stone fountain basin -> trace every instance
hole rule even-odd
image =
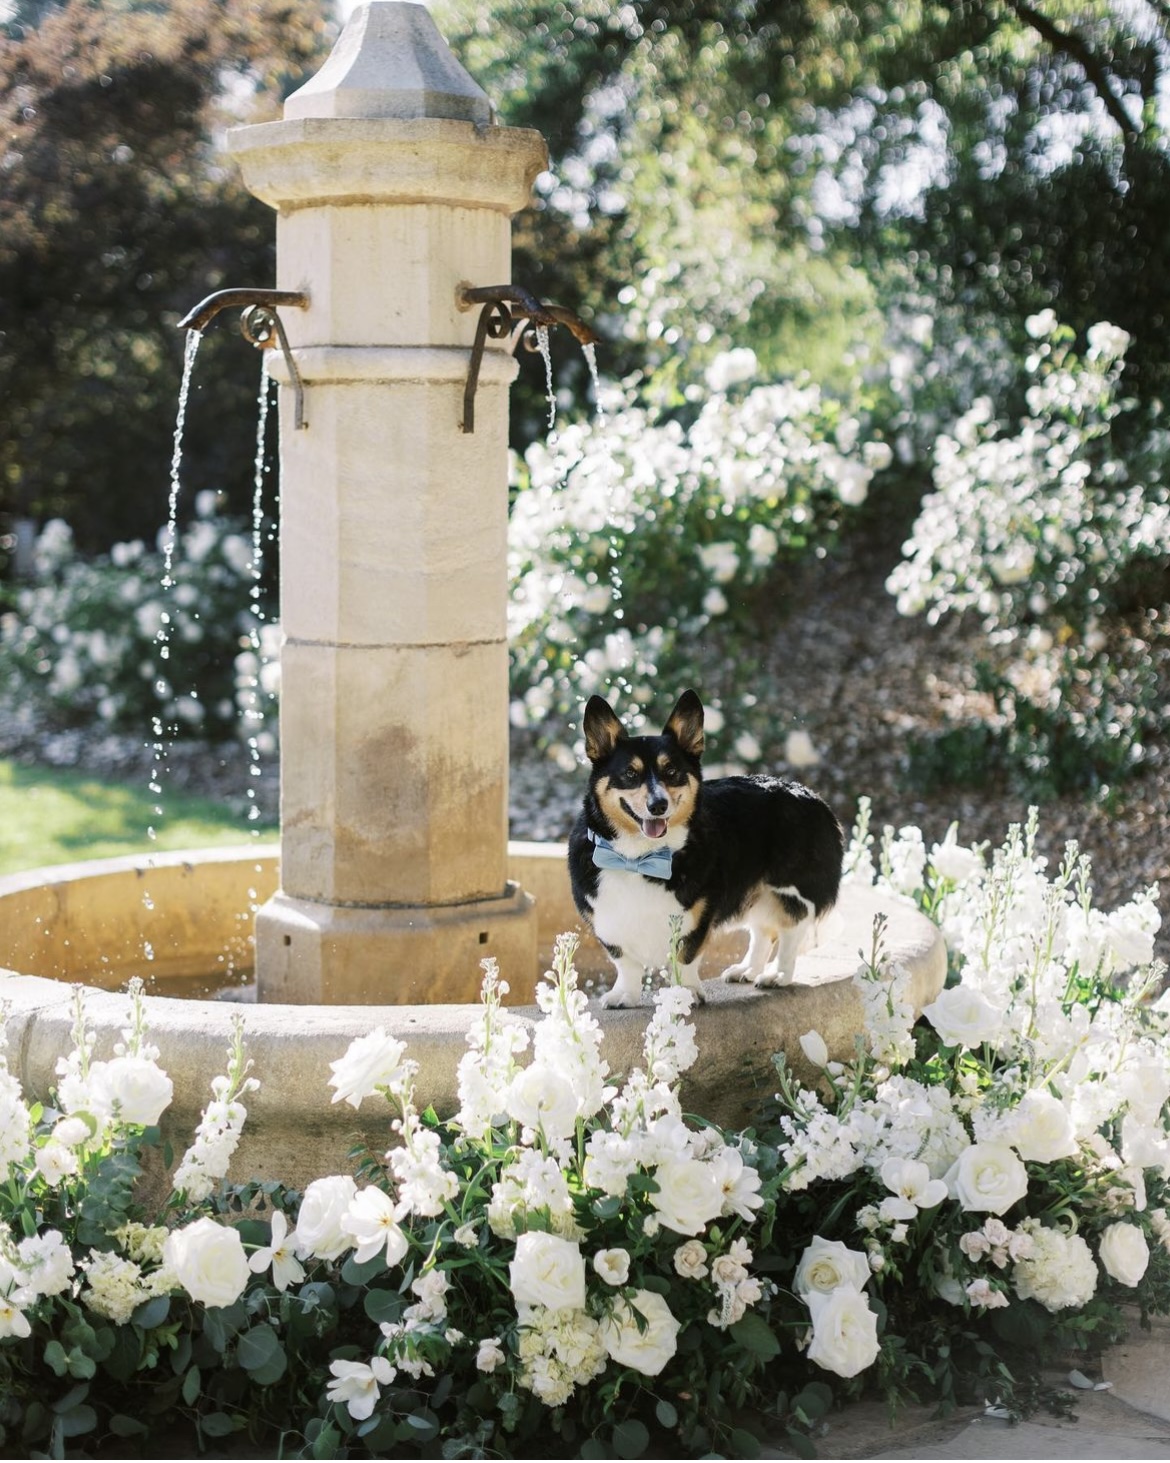
[[[99,1057],[108,1056],[127,1020],[126,979],[143,971],[144,928],[154,949],[153,984],[250,963],[252,913],[278,886],[278,856],[274,845],[93,861],[0,878],[0,963],[0,1002],[7,1026],[7,1063],[29,1099],[46,1100],[55,1085],[55,1062],[71,1048],[71,984],[84,984]],[[470,972],[467,1004],[351,1006],[260,1005],[147,996],[149,1030],[175,1091],[162,1128],[179,1156],[190,1141],[216,1074],[224,1070],[233,1016],[240,1013],[260,1089],[248,1101],[249,1117],[231,1177],[280,1180],[298,1186],[325,1173],[353,1171],[348,1152],[361,1140],[383,1149],[390,1139],[388,1108],[369,1101],[359,1111],[330,1101],[329,1064],[343,1054],[351,1040],[379,1026],[405,1041],[418,1066],[417,1101],[448,1115],[458,1106],[456,1072],[477,1015],[478,972]],[[862,1005],[851,978],[871,946],[874,916],[886,914],[885,952],[908,967],[916,1010],[934,998],[945,980],[946,951],[938,929],[912,906],[865,886],[847,884],[820,947],[799,957],[794,985],[768,992],[708,979],[708,1003],[693,1014],[700,1056],[683,1087],[684,1108],[728,1126],[743,1126],[760,1100],[774,1091],[773,1052],[782,1051],[803,1081],[816,1078],[799,1047],[800,1035],[819,1030],[833,1056],[849,1058],[863,1024]],[[508,876],[537,898],[540,970],[546,969],[557,934],[581,928],[569,891],[564,844],[510,843]],[[638,1065],[648,1009],[606,1012],[593,1003],[604,1033],[604,1055],[616,1077]],[[740,954],[743,936],[729,934],[705,957],[704,970],[713,976]],[[610,971],[601,947],[586,933],[577,965],[584,979]],[[514,999],[531,1001],[539,972],[504,971]],[[540,1016],[535,1004],[511,1007],[515,1018],[533,1026]]]

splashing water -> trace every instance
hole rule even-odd
[[[546,381],[546,393],[549,406],[547,425],[550,433],[555,432],[556,422],[556,402],[550,344],[549,330],[547,326],[536,325],[535,330],[537,348],[544,362]]]

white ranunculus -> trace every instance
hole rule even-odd
[[[1006,1134],[1008,1140],[1023,1160],[1047,1163],[1074,1155],[1078,1147],[1071,1113],[1062,1102],[1050,1093],[1030,1090],[1021,1100],[1010,1119]]]
[[[829,1294],[812,1292],[807,1300],[813,1320],[813,1336],[806,1355],[811,1362],[844,1378],[853,1377],[874,1363],[880,1351],[877,1335],[877,1317],[869,1308],[867,1298],[853,1286],[843,1284]]]
[[[818,1235],[814,1237],[805,1250],[797,1267],[793,1284],[795,1292],[806,1300],[812,1293],[827,1295],[842,1286],[850,1286],[859,1291],[864,1287],[871,1273],[868,1257],[862,1252],[851,1250],[841,1241],[827,1240]]]
[[[476,1366],[478,1370],[487,1373],[491,1373],[507,1360],[498,1337],[489,1337],[479,1343],[476,1359]]]
[[[543,1306],[550,1310],[583,1309],[585,1304],[586,1266],[577,1243],[548,1233],[528,1232],[517,1238],[515,1255],[509,1266],[510,1286],[517,1306]]]
[[[630,1300],[618,1299],[607,1321],[601,1327],[601,1340],[609,1356],[620,1365],[629,1367],[647,1376],[657,1376],[676,1353],[680,1324],[661,1295],[638,1289]]]
[[[930,1021],[946,1045],[973,1048],[996,1039],[1002,1026],[1003,1013],[989,1002],[981,992],[970,986],[960,984],[942,991],[933,1003],[923,1008],[922,1014]]]
[[[676,1249],[673,1258],[674,1268],[679,1275],[687,1279],[702,1279],[708,1274],[707,1253],[702,1243],[696,1239],[690,1239]]]
[[[331,1102],[346,1101],[357,1110],[364,1098],[371,1096],[383,1088],[392,1088],[412,1073],[414,1064],[403,1062],[405,1044],[379,1027],[366,1035],[355,1039],[342,1057],[330,1064],[333,1075],[327,1084],[336,1089]]]
[[[311,1256],[328,1260],[337,1258],[353,1246],[353,1238],[345,1229],[343,1223],[347,1211],[357,1193],[357,1185],[352,1177],[336,1175],[313,1180],[305,1190],[295,1229],[296,1248],[300,1257]]]
[[[1150,1257],[1148,1244],[1142,1231],[1135,1225],[1122,1221],[1109,1225],[1101,1234],[1098,1250],[1100,1261],[1107,1274],[1119,1283],[1128,1287],[1136,1287],[1146,1272]]]
[[[657,1165],[654,1176],[659,1188],[649,1197],[662,1223],[677,1233],[697,1237],[723,1209],[723,1195],[718,1176],[710,1165],[697,1160],[680,1156],[667,1158]]]
[[[1028,1181],[1024,1165],[1009,1146],[998,1143],[977,1143],[969,1146],[959,1157],[945,1176],[948,1193],[957,1200],[964,1212],[984,1212],[1001,1216],[1027,1193]]]
[[[822,1068],[826,1066],[829,1060],[829,1054],[827,1046],[821,1034],[815,1030],[811,1030],[800,1036],[799,1043],[802,1051],[807,1059],[815,1066]]]
[[[170,1234],[164,1243],[163,1259],[183,1288],[195,1300],[210,1308],[227,1306],[236,1301],[245,1289],[250,1272],[240,1236],[237,1232],[205,1216]]]
[[[622,1248],[612,1248],[599,1251],[593,1257],[593,1267],[596,1273],[608,1284],[615,1287],[624,1285],[628,1281],[631,1261],[628,1251]]]
[[[90,1085],[94,1108],[104,1116],[117,1116],[126,1124],[145,1127],[155,1126],[172,1099],[173,1087],[171,1079],[154,1061],[138,1056],[120,1056],[101,1064],[95,1064],[96,1078]]]
[[[544,1062],[537,1061],[516,1073],[505,1094],[505,1107],[509,1116],[524,1126],[536,1130],[541,1128],[547,1138],[565,1138],[574,1133],[578,1111],[577,1097],[571,1082]]]

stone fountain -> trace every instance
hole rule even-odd
[[[510,223],[547,159],[540,134],[497,125],[488,99],[450,53],[423,5],[373,0],[356,8],[323,69],[286,102],[282,121],[235,130],[228,143],[249,188],[277,210],[278,289],[304,307],[287,313],[287,351],[272,358],[281,383],[282,742],[280,848],[115,860],[0,879],[0,1002],[7,1003],[8,1061],[29,1094],[46,1097],[70,1035],[69,980],[99,987],[87,1004],[104,1049],[125,1023],[126,997],[113,994],[141,966],[148,937],[155,983],[250,957],[253,927],[259,1004],[240,1008],[260,1082],[234,1173],[296,1182],[344,1166],[357,1119],[328,1105],[328,1066],[354,1037],[379,1024],[410,1042],[422,1101],[450,1111],[484,957],[494,957],[517,995],[528,997],[559,931],[576,927],[562,846],[507,843],[507,398],[516,369],[508,339],[487,348],[472,305],[510,278]],[[737,1122],[769,1085],[769,1055],[782,1048],[800,1070],[799,1034],[815,1027],[835,1051],[849,1055],[862,1019],[851,981],[877,912],[887,915],[886,950],[911,968],[918,1004],[931,1000],[945,976],[945,951],[929,920],[858,888],[842,897],[836,936],[800,961],[796,985],[777,993],[711,983],[711,1001],[695,1016],[702,1059],[687,1096],[691,1110]],[[192,1130],[228,1043],[232,1006],[150,996],[150,1029],[177,1090],[167,1123],[180,1150]],[[638,1059],[645,1012],[602,1012],[608,1062],[618,1074]],[[566,313],[532,304],[528,317],[557,324]],[[606,968],[600,950],[584,948],[581,967]],[[713,970],[735,955],[727,942],[708,958]]]

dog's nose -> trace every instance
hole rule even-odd
[[[669,807],[669,801],[667,797],[663,795],[654,795],[647,799],[647,810],[650,815],[655,817],[659,817],[666,813]]]

